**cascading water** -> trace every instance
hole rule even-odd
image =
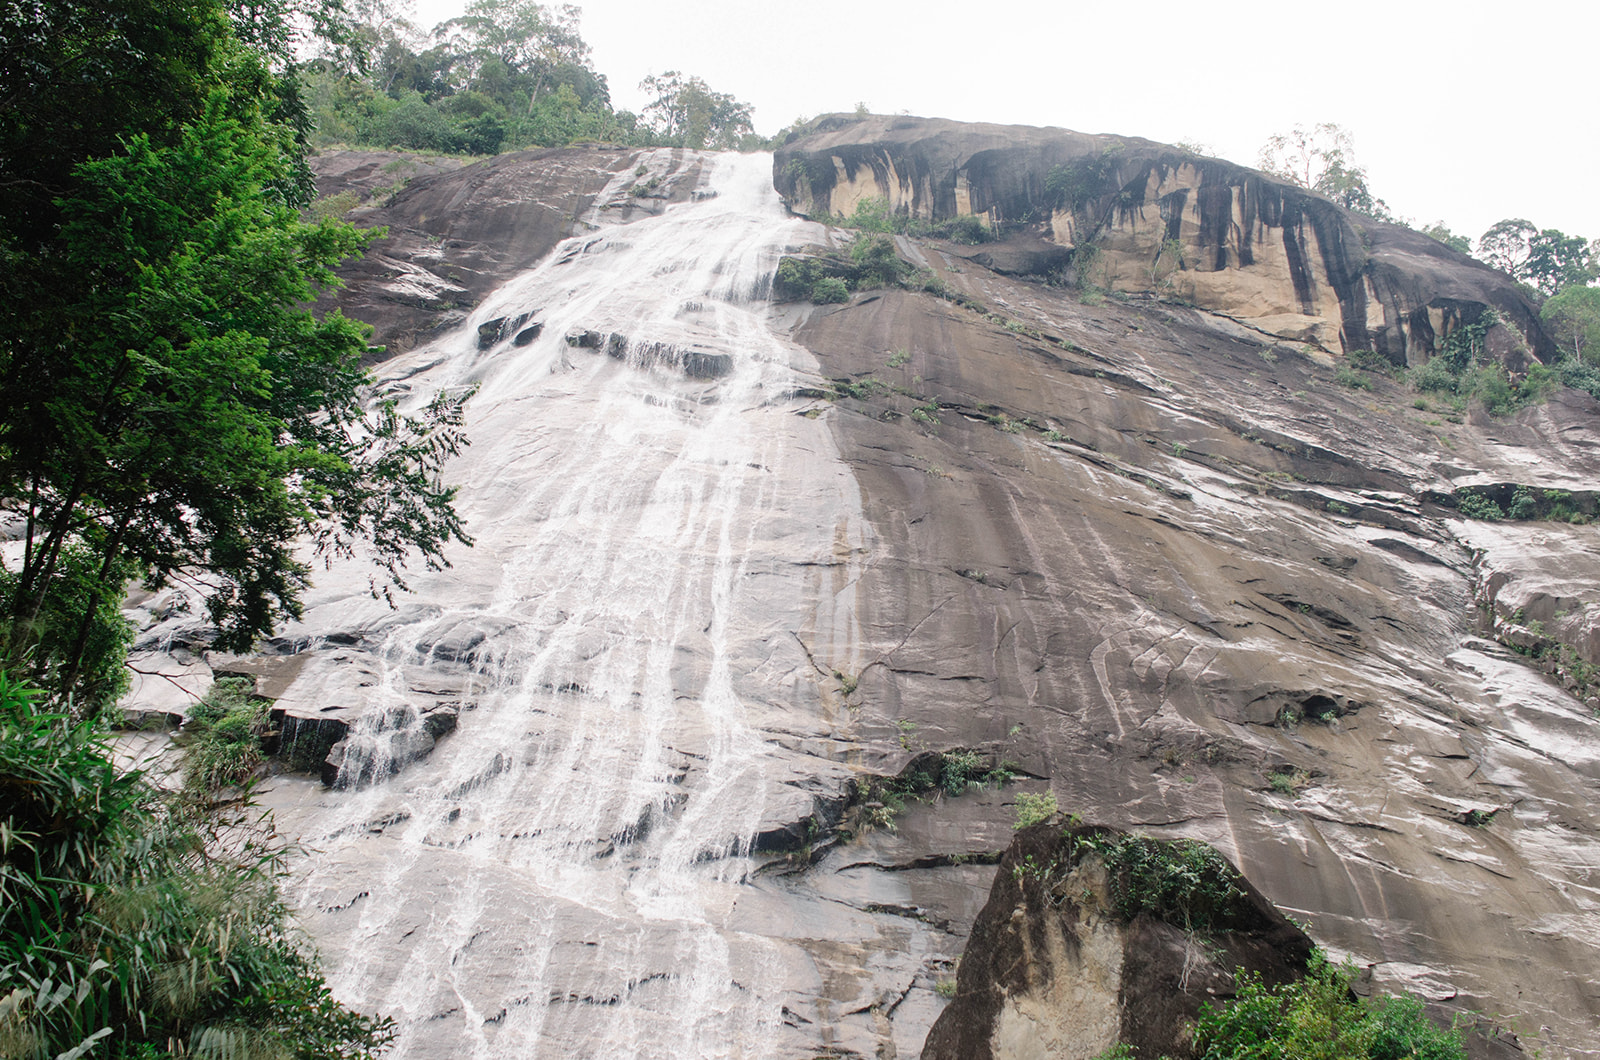
[[[782,247],[804,235],[770,190],[770,156],[716,156],[707,194],[634,224],[604,227],[567,241],[543,263],[494,294],[452,339],[384,365],[390,390],[422,399],[444,387],[478,386],[469,408],[470,451],[449,469],[476,545],[445,572],[420,576],[394,613],[366,600],[360,571],[325,576],[305,620],[308,634],[352,629],[378,658],[362,721],[350,738],[340,781],[382,777],[418,730],[410,700],[422,673],[454,674],[466,712],[431,757],[386,781],[318,795],[278,815],[308,846],[298,892],[341,997],[398,1019],[397,1057],[730,1057],[771,1055],[782,1008],[769,984],[795,980],[794,957],[762,922],[760,889],[750,887],[750,838],[794,796],[771,733],[807,731],[818,704],[817,667],[796,646],[802,639],[830,666],[850,663],[850,584],[841,572],[864,538],[853,481],[836,466],[825,432],[797,412],[796,348],[773,332],[765,293]],[[628,171],[607,194],[616,198],[634,178]]]

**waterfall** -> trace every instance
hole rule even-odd
[[[795,393],[808,355],[776,333],[766,292],[782,248],[812,234],[785,214],[770,186],[770,155],[715,156],[701,195],[639,222],[595,225],[487,299],[454,335],[383,366],[388,391],[417,403],[443,388],[477,386],[469,407],[470,450],[449,468],[476,547],[456,553],[452,570],[421,574],[393,613],[367,599],[365,571],[337,568],[320,579],[303,624],[312,637],[352,629],[371,650],[373,676],[356,681],[368,709],[351,738],[341,781],[381,779],[419,725],[410,701],[431,672],[452,685],[463,707],[458,728],[427,757],[386,780],[308,795],[278,816],[307,846],[294,889],[341,998],[397,1018],[396,1057],[768,1057],[784,1030],[777,986],[808,974],[753,885],[751,839],[767,819],[800,819],[778,732],[823,735],[818,669],[800,646],[843,665],[853,642],[851,587],[838,558],[861,552],[865,533],[853,482]],[[600,200],[617,200],[635,178],[630,168]]]

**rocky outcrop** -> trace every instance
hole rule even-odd
[[[931,222],[966,215],[981,216],[1002,239],[998,247],[981,251],[1003,271],[1059,269],[1060,260],[1040,252],[1042,243],[1061,249],[1097,248],[1077,258],[1078,280],[1129,292],[1151,292],[1236,318],[1268,334],[1336,351],[1373,350],[1399,364],[1419,364],[1438,351],[1449,333],[1493,308],[1506,325],[1491,330],[1491,351],[1515,370],[1552,352],[1532,305],[1510,278],[1409,229],[1354,215],[1315,193],[1237,165],[1136,138],[903,117],[851,118],[837,115],[820,119],[793,135],[774,155],[774,182],[790,207],[808,216],[849,215],[865,200],[884,200],[892,211]]]
[[[1154,900],[1129,909],[1128,894],[1120,894],[1101,850],[1142,841],[1125,833],[1092,827],[1065,826],[1057,819],[1022,830],[1001,860],[989,900],[975,922],[961,962],[953,998],[932,1028],[921,1056],[926,1060],[1090,1060],[1123,1043],[1141,1058],[1188,1056],[1191,1027],[1203,1004],[1233,997],[1236,970],[1259,976],[1270,986],[1304,975],[1312,942],[1216,853],[1203,846],[1144,841],[1152,876],[1190,860],[1211,870],[1208,875],[1189,876],[1167,896],[1168,906]],[[1204,910],[1183,908],[1189,922],[1179,916],[1180,901],[1199,900],[1206,891]]]
[[[323,299],[322,308],[337,307],[374,327],[375,359],[383,359],[463,325],[470,310],[487,294],[549,253],[559,241],[602,219],[647,215],[691,196],[701,173],[699,156],[669,149],[646,151],[592,146],[516,152],[465,165],[455,160],[386,152],[338,151],[316,155],[310,162],[325,201],[345,203],[347,217],[360,227],[386,227],[386,235],[372,245],[365,256],[338,271],[346,288]]]

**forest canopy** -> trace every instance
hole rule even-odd
[[[762,147],[752,128],[750,107],[693,76],[674,71],[648,77],[642,85],[652,99],[640,115],[613,108],[607,79],[592,66],[591,50],[579,32],[580,9],[572,5],[546,5],[524,0],[472,0],[463,15],[426,30],[402,18],[389,0],[367,0],[354,20],[350,48],[327,46],[301,73],[319,145],[345,144],[480,155],[530,147],[562,146],[579,140],[631,145],[726,149]]]

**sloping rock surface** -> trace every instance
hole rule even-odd
[[[373,340],[380,360],[459,327],[483,297],[548,254],[560,241],[608,217],[647,215],[688,197],[700,176],[696,156],[666,149],[646,152],[601,146],[514,152],[467,165],[452,159],[389,152],[339,151],[320,154],[311,160],[321,197],[352,193],[361,201],[349,210],[349,219],[363,227],[386,226],[387,234],[372,245],[364,257],[339,271],[346,288],[322,302],[374,326]],[[656,181],[646,194],[632,192],[633,186]]]
[[[592,1050],[594,1026],[668,1026],[687,997],[726,997],[714,1027],[748,1015],[772,1057],[914,1055],[945,1002],[941,991],[993,882],[1020,794],[1045,794],[1089,822],[1210,841],[1320,944],[1369,968],[1373,985],[1499,1016],[1552,1057],[1597,1056],[1600,1018],[1600,721],[1506,629],[1529,622],[1591,660],[1600,606],[1600,537],[1593,525],[1469,522],[1454,504],[1463,487],[1582,491],[1600,481],[1599,406],[1574,392],[1504,419],[1423,407],[1397,380],[1375,372],[1366,391],[1339,386],[1326,351],[1221,313],[1144,297],[1092,299],[1001,271],[1005,250],[899,238],[899,253],[939,278],[949,294],[867,291],[837,306],[775,305],[729,349],[731,374],[698,376],[640,343],[690,350],[707,307],[690,298],[642,331],[612,304],[516,345],[546,302],[475,303],[475,292],[571,224],[585,199],[642,220],[692,192],[700,155],[580,151],[505,158],[417,180],[366,218],[391,225],[390,265],[354,273],[343,305],[401,345],[440,327],[469,378],[537,382],[534,398],[478,402],[469,430],[532,433],[476,443],[463,498],[473,519],[515,511],[550,547],[523,565],[481,549],[417,583],[456,601],[407,641],[419,602],[394,615],[330,574],[285,653],[311,654],[283,691],[309,719],[376,668],[420,717],[460,703],[458,727],[387,789],[276,788],[282,819],[344,844],[301,897],[343,980],[375,995],[445,968],[457,1001],[407,995],[411,1055],[443,1055],[468,1040],[493,1049]],[[1051,167],[1103,148],[1093,137],[918,123],[868,134],[842,125],[778,156],[836,176],[827,197],[900,188],[919,215],[1014,209]],[[653,607],[683,632],[658,658],[662,720],[548,669],[469,711],[490,677],[560,636],[580,673],[609,658],[611,628],[627,628],[640,608],[595,592],[568,602],[564,572],[622,538],[651,551],[607,575],[652,592],[682,557],[725,573],[727,636],[707,619],[709,603]],[[512,855],[556,840],[525,830],[516,783],[553,814],[569,801],[573,879],[597,865],[643,866],[669,836],[685,894],[717,909],[717,927],[639,928],[631,888],[557,900]],[[741,558],[719,566],[727,543],[657,544],[658,483],[682,484],[706,468],[720,485],[703,496],[759,498],[727,509]],[[1385,249],[1414,289],[1392,319],[1319,300],[1321,319],[1401,328],[1414,355],[1417,313],[1449,283],[1499,282],[1434,253],[1414,269]],[[405,306],[384,286],[413,267],[457,285],[475,308]],[[747,876],[717,834],[694,846],[682,822],[727,819],[758,841]],[[674,432],[725,414],[741,441],[665,456]],[[404,857],[425,885],[378,908],[372,865]],[[714,672],[745,711],[731,730],[693,720]],[[602,445],[616,463],[571,488],[583,503],[559,503],[551,479]],[[998,153],[943,202],[947,165],[974,137]],[[914,780],[927,756],[984,770],[982,786]],[[576,261],[623,253],[633,230],[565,245]],[[1301,192],[1304,233],[1356,224]],[[1264,178],[1216,163],[1228,196],[1268,193]],[[542,233],[510,251],[479,208]],[[847,243],[850,234],[793,221],[792,246]],[[726,973],[701,983],[682,971],[685,946]],[[736,748],[760,767],[721,775],[705,767]],[[527,970],[559,970],[561,990],[530,996]],[[867,158],[888,135],[896,177],[879,179]],[[566,337],[624,335],[623,357]],[[1124,155],[1159,164],[1160,146],[1125,140]],[[425,373],[431,347],[387,367]],[[594,786],[558,789],[543,762]],[[655,748],[647,770],[625,755],[634,743]],[[425,818],[412,799],[455,808]],[[866,152],[850,178],[848,139]],[[1065,228],[1033,233],[1059,247]]]
[[[855,731],[870,741],[909,727],[918,746],[996,748],[1051,784],[1061,806],[1089,821],[1196,836],[1220,846],[1277,905],[1308,923],[1317,942],[1371,967],[1377,985],[1495,1014],[1564,1055],[1593,1055],[1600,1004],[1589,986],[1600,956],[1594,916],[1600,722],[1561,680],[1495,642],[1489,595],[1584,649],[1600,590],[1593,525],[1470,522],[1436,501],[1462,488],[1514,481],[1538,490],[1585,490],[1600,474],[1595,402],[1572,391],[1504,420],[1474,410],[1456,424],[1380,374],[1369,392],[1339,386],[1325,362],[1217,315],[1142,299],[1085,304],[1063,291],[999,276],[943,248],[902,240],[903,252],[937,272],[961,301],[887,291],[811,312],[795,333],[841,388],[830,417],[876,535],[855,587],[861,627]]]

